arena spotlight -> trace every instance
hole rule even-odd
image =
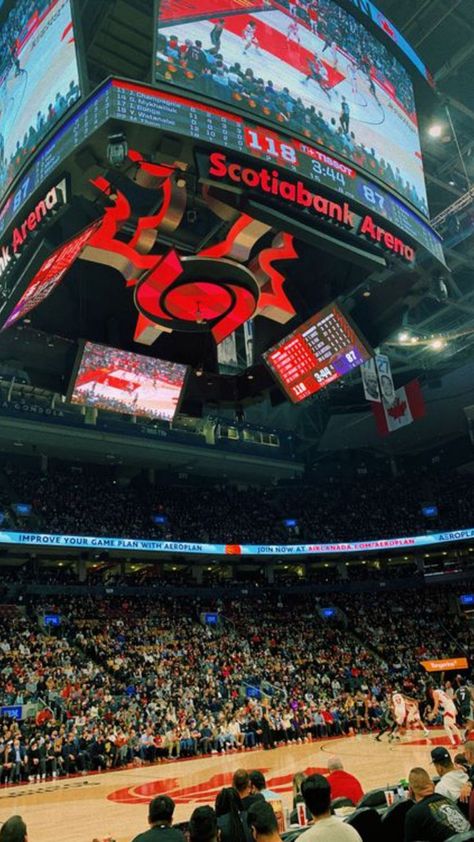
[[[403,330],[399,332],[398,337],[397,337],[399,342],[404,343],[409,341],[410,337],[409,331],[405,331]]]
[[[437,351],[444,349],[446,346],[446,341],[441,337],[437,337],[433,339],[432,339],[429,344],[431,349]]]
[[[441,124],[439,123],[433,123],[428,129],[428,134],[433,138],[437,139],[441,137],[443,132],[443,128]]]

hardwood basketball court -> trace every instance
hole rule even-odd
[[[249,769],[259,768],[265,773],[268,786],[281,794],[284,806],[290,806],[292,777],[296,771],[326,771],[328,757],[334,753],[342,758],[345,768],[359,778],[365,791],[385,784],[398,782],[414,765],[423,766],[432,772],[430,764],[430,751],[433,745],[449,745],[444,731],[434,729],[429,740],[420,739],[420,731],[407,735],[401,743],[388,743],[386,737],[379,743],[369,736],[336,738],[298,745],[287,746],[267,751],[259,750],[170,762],[107,773],[71,777],[53,782],[3,787],[0,791],[0,822],[17,813],[27,822],[29,842],[50,842],[54,838],[66,842],[91,842],[92,838],[110,836],[117,842],[128,842],[138,833],[147,828],[147,804],[153,796],[165,792],[176,801],[175,821],[187,820],[195,806],[205,803],[213,804],[216,794],[222,786],[229,785],[233,772],[240,767]]]

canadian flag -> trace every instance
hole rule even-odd
[[[426,409],[419,381],[415,379],[403,387],[395,391],[393,400],[389,404],[385,399],[382,403],[371,402],[372,410],[374,414],[378,431],[380,435],[384,436],[412,423],[416,419],[422,417],[426,414]]]

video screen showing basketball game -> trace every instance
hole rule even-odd
[[[264,360],[292,402],[299,403],[350,372],[370,359],[372,352],[366,342],[337,305],[332,304],[317,313],[264,354]]]
[[[171,421],[177,410],[185,381],[187,370],[186,366],[161,360],[90,342],[86,342],[78,362],[77,373],[71,385],[69,399],[73,403],[80,404],[106,410],[157,419]]]
[[[351,15],[332,0],[203,0],[198,3],[187,0],[158,0],[155,81],[177,85],[218,101],[225,106],[244,108],[256,122],[269,121],[305,137],[350,160],[394,189],[427,216],[428,210],[413,88],[409,74],[388,49]]]
[[[71,11],[70,0],[18,0],[6,17],[0,17],[0,201],[22,165],[37,147],[42,139],[80,95],[79,76]]]

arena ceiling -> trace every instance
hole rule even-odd
[[[474,375],[469,363],[474,345],[474,138],[474,0],[377,0],[378,7],[403,33],[433,73],[437,89],[436,97],[421,87],[420,126],[431,216],[444,238],[449,273],[442,279],[446,287],[446,294],[438,283],[427,284],[425,295],[405,299],[403,315],[393,327],[393,334],[383,348],[390,356],[397,386],[417,375],[428,390],[437,384],[428,401],[429,416],[423,421],[394,436],[383,447],[385,452],[419,447],[421,432],[427,443],[454,437],[464,431],[462,407],[473,402]],[[370,413],[363,401],[359,375],[355,374],[299,407],[284,405],[272,408],[268,402],[249,409],[249,419],[271,426],[295,429],[310,448],[336,449],[350,437],[353,446],[379,446]],[[98,83],[103,76],[105,65],[113,69],[114,56],[123,58],[123,30],[134,6],[133,30],[127,42],[131,76],[139,77],[144,71],[143,56],[149,47],[150,34],[146,27],[146,2],[132,3],[128,0],[96,4],[89,0],[80,0],[91,28],[85,35],[89,62]],[[49,335],[47,319],[39,326],[42,336],[22,325],[0,335],[0,361],[17,363],[32,374],[32,380],[45,387],[65,389],[74,355],[73,346]],[[363,297],[366,281],[361,281],[355,272],[348,302],[359,314],[361,328],[376,296],[377,286],[386,280],[383,274],[374,273],[370,280],[373,296]],[[98,16],[110,16],[107,49],[99,37]],[[434,120],[442,125],[441,138],[432,138],[427,131]],[[436,352],[428,344],[433,337],[445,337],[445,346]],[[400,330],[420,339],[417,343],[399,341]],[[435,412],[436,400],[444,403],[443,413]],[[355,423],[357,415],[367,420]],[[355,430],[367,430],[361,437]],[[460,382],[456,372],[464,372]],[[457,400],[448,399],[455,391]]]

